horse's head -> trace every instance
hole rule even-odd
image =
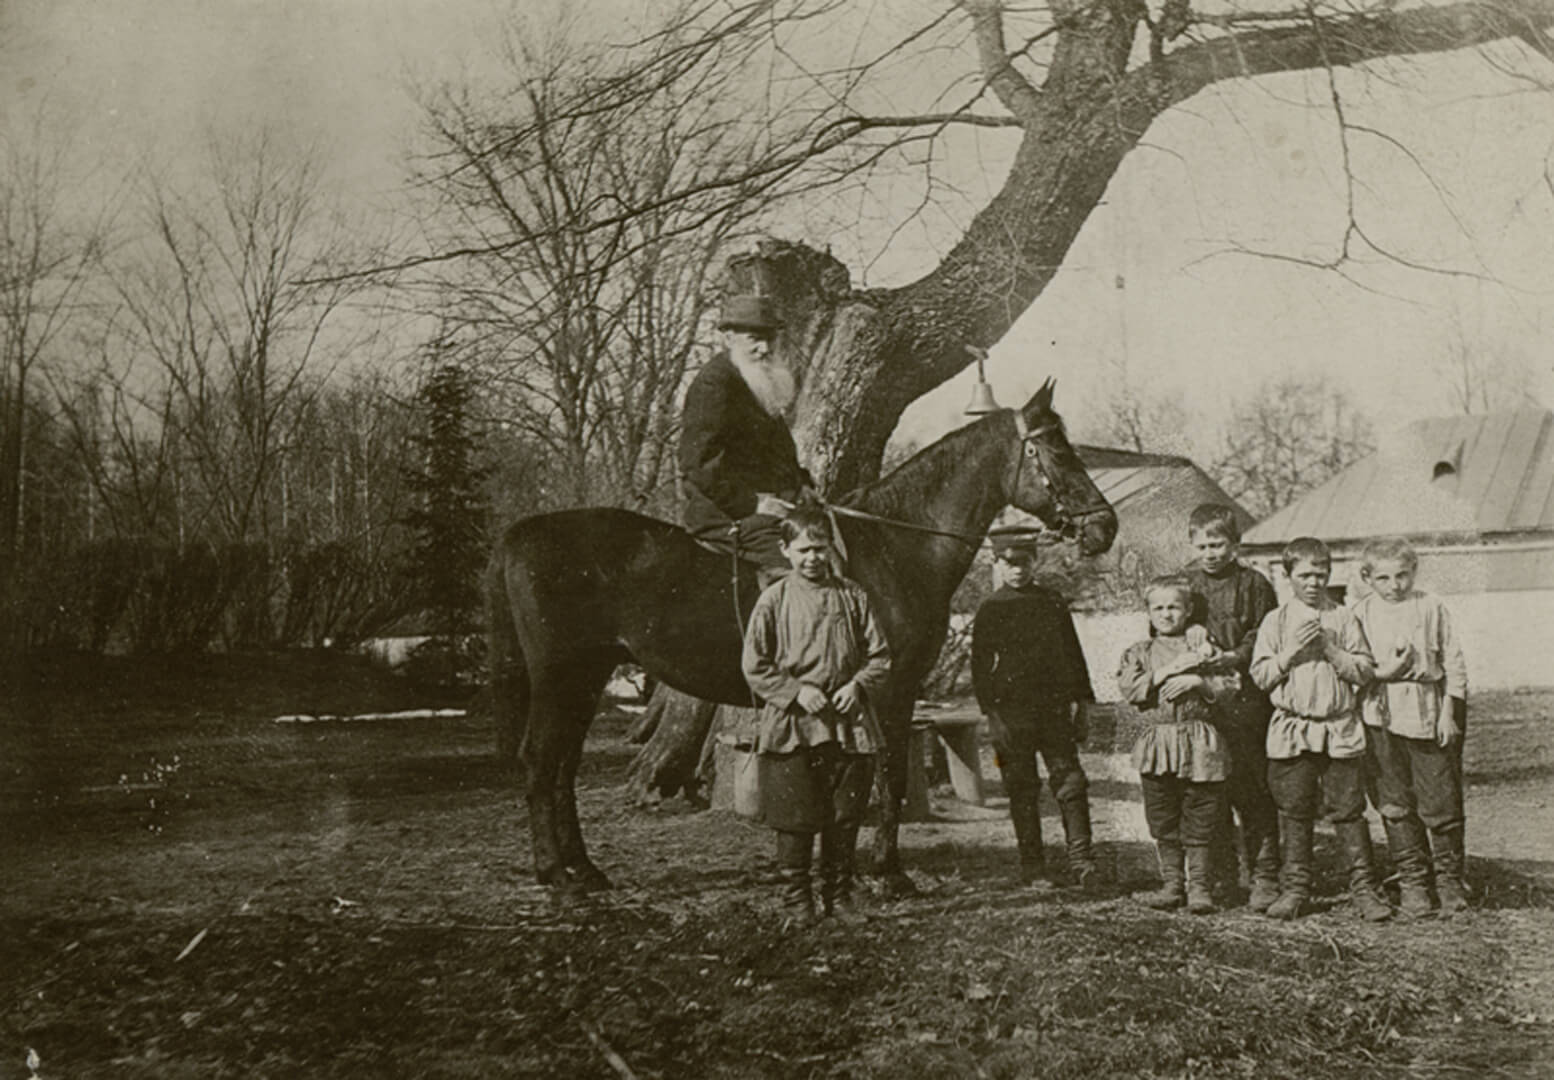
[[[1008,503],[1034,515],[1065,538],[1077,540],[1080,551],[1087,556],[1108,551],[1119,527],[1115,512],[1090,477],[1078,455],[1066,437],[1063,422],[1052,406],[1054,384],[1049,378],[1023,407],[1012,410],[1021,446],[1006,493]]]

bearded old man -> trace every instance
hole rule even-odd
[[[797,391],[791,370],[772,349],[780,323],[767,297],[738,295],[726,301],[718,327],[724,332],[726,353],[711,359],[695,376],[686,394],[679,445],[684,526],[702,541],[739,554],[766,569],[787,571],[788,564],[781,551],[780,521],[785,509],[813,486],[812,477],[799,465],[796,449],[784,416]]]

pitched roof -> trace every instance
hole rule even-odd
[[[1186,519],[1194,507],[1206,502],[1217,502],[1232,507],[1245,529],[1254,519],[1210,477],[1189,458],[1172,455],[1142,453],[1118,449],[1080,445],[1075,448],[1095,484],[1120,515],[1137,515],[1156,520],[1166,528],[1173,544],[1185,537]]]
[[[1394,534],[1496,533],[1554,529],[1554,413],[1536,408],[1510,412],[1427,419],[1409,425],[1371,454],[1255,526],[1244,535],[1245,544],[1277,544],[1302,535],[1333,541]]]

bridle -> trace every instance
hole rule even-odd
[[[1114,512],[1102,495],[1099,504],[1081,508],[1076,512],[1067,506],[1052,479],[1049,467],[1043,456],[1043,437],[1061,431],[1055,419],[1032,428],[1028,426],[1020,409],[1011,409],[1021,450],[1016,459],[1011,492],[1017,492],[1024,461],[1030,460],[1058,518],[1058,526],[1051,530],[1065,540],[1074,540],[1082,524],[1091,517]],[[824,502],[825,508],[833,514],[907,530],[955,539],[976,548],[984,542],[984,535],[947,530],[886,517],[851,507]],[[736,544],[732,552],[732,587],[736,624],[742,628],[745,624],[739,597],[740,558]]]
[[[1021,409],[1011,409],[1022,450],[1016,461],[1011,493],[1018,493],[1022,467],[1027,460],[1034,466],[1037,476],[1053,507],[1058,522],[1054,530],[1065,540],[1074,540],[1081,526],[1091,518],[1114,512],[1102,496],[1099,503],[1075,509],[1068,506],[1052,478],[1052,470],[1043,452],[1048,449],[1043,441],[1044,437],[1060,431],[1058,422],[1055,418],[1032,428],[1027,423]]]
[[[1065,540],[1075,539],[1080,527],[1092,517],[1113,513],[1112,509],[1102,496],[1098,504],[1082,508],[1076,511],[1070,509],[1063,500],[1056,485],[1052,482],[1050,469],[1042,454],[1042,437],[1061,432],[1056,419],[1033,428],[1028,426],[1020,409],[1011,409],[1022,452],[1017,456],[1011,492],[1017,492],[1022,468],[1026,459],[1030,460],[1058,518],[1058,526],[1051,530]],[[838,515],[874,522],[902,529],[953,538],[977,547],[983,542],[983,535],[952,531],[884,517],[863,510],[827,503],[827,509]]]

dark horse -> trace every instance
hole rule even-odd
[[[622,510],[599,508],[557,512],[520,520],[506,532],[493,559],[488,589],[494,705],[503,742],[518,746],[526,784],[536,875],[544,883],[585,890],[608,887],[608,880],[590,861],[580,832],[573,786],[588,729],[610,672],[629,659],[666,684],[703,700],[746,706],[752,702],[740,668],[743,624],[758,595],[754,568],[705,549],[675,525]],[[892,649],[890,683],[875,703],[888,742],[884,771],[887,787],[874,849],[874,871],[901,880],[897,832],[905,792],[908,732],[918,687],[939,653],[948,625],[950,602],[994,516],[1011,503],[1077,542],[1084,555],[1105,552],[1116,534],[1116,515],[1088,476],[1053,409],[1050,380],[1022,409],[993,412],[933,443],[881,480],[848,496],[838,518],[851,576],[867,591]]]

